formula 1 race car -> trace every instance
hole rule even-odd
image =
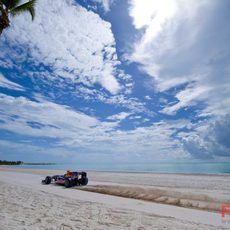
[[[63,175],[55,175],[51,177],[52,176],[46,176],[46,177],[43,181],[42,179],[42,184],[48,184],[53,183],[63,185],[67,188],[74,186],[81,185],[85,186],[86,184],[87,186],[88,182],[87,173],[85,172],[77,172],[67,171],[67,173]]]

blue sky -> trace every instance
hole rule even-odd
[[[230,40],[229,15],[230,2],[226,0],[164,0],[160,1],[152,0],[99,0],[93,1],[53,0],[38,0],[36,7],[36,19],[32,22],[28,13],[11,19],[11,26],[0,36],[0,159],[21,160],[28,162],[50,161],[55,162],[113,163],[128,162],[191,161],[203,160],[208,161],[229,161],[230,153]]]

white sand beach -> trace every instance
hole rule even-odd
[[[6,167],[0,167],[0,229],[178,229],[230,229],[230,215],[226,216],[224,222],[221,216],[220,207],[222,203],[230,204],[230,176],[226,175],[199,175],[136,173],[88,172],[89,184],[85,187],[67,189],[61,186],[53,185],[42,185],[41,182],[45,175],[63,174],[63,170],[41,170],[21,169]],[[114,194],[108,195],[101,193]]]

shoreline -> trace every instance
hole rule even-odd
[[[75,171],[87,171],[93,173],[93,172],[98,173],[112,173],[125,174],[123,173],[130,174],[147,174],[166,175],[179,175],[198,176],[224,176],[228,177],[230,176],[230,172],[218,173],[212,173],[202,172],[204,173],[199,172],[195,173],[196,172],[163,172],[145,171],[138,171],[120,170],[105,170],[81,168],[80,168]],[[17,169],[22,170],[26,170],[31,171],[29,170],[46,171],[65,171],[69,168],[58,169],[57,167],[56,169],[50,168],[43,168],[25,167],[21,167],[17,165],[0,165],[0,171],[2,166],[2,168]],[[39,166],[41,165],[36,165]]]

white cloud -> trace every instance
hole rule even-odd
[[[185,90],[181,91],[175,95],[179,102],[171,106],[172,105],[166,106],[163,110],[162,108],[161,112],[170,115],[175,115],[178,110],[185,107],[194,105],[194,100],[195,102],[200,101],[207,99],[207,96],[211,90],[209,87],[205,86],[196,86],[192,85],[194,86],[188,86]]]
[[[152,100],[152,98],[148,95],[146,95],[145,98],[147,100]]]
[[[119,64],[116,53],[114,36],[113,36],[110,23],[104,21],[96,14],[87,10],[71,0],[41,0],[37,2],[36,11],[36,17],[34,22],[26,23],[30,20],[28,15],[21,15],[12,19],[12,24],[10,28],[4,32],[4,40],[9,42],[11,47],[16,46],[23,50],[18,51],[23,54],[21,62],[28,60],[32,61],[36,65],[43,64],[51,68],[55,75],[70,79],[75,82],[80,82],[86,85],[91,86],[96,83],[100,84],[111,93],[115,94],[120,90],[120,86],[116,78],[116,65]],[[8,50],[1,54],[2,59],[6,58]],[[4,46],[0,48],[4,50]]]
[[[126,112],[122,112],[108,117],[106,118],[109,120],[119,120],[120,121],[125,119],[131,114]]]
[[[182,77],[178,78],[175,77],[171,79],[166,79],[161,81],[160,78],[157,84],[157,87],[160,92],[163,92],[168,90],[179,85],[181,85],[188,82],[188,79],[186,77]]]
[[[99,100],[100,100],[105,103],[109,104],[113,104],[117,106],[123,107],[130,110],[132,114],[133,113],[144,113],[150,116],[154,116],[156,114],[145,107],[145,102],[140,101],[138,98],[132,97],[127,97],[124,95],[120,94],[107,98],[100,95],[96,98]]]
[[[202,115],[223,115],[229,113],[230,102],[228,100],[230,92],[229,69],[229,46],[227,37],[230,35],[230,30],[226,23],[230,18],[226,8],[228,8],[228,1],[219,1],[215,0],[211,1],[205,0],[199,1],[193,0],[189,1],[183,0],[166,0],[158,1],[146,0],[142,1],[134,0],[130,0],[130,6],[129,13],[132,18],[135,28],[140,30],[140,36],[133,46],[133,50],[129,57],[130,60],[140,64],[140,69],[150,75],[154,79],[153,83],[156,90],[163,92],[175,88],[175,96],[178,100],[178,104],[166,107],[161,111],[168,114],[175,114],[180,109],[203,102],[204,109],[201,112]]]
[[[60,105],[50,102],[44,100],[40,102],[31,101],[23,97],[13,98],[15,97],[7,96],[1,93],[0,97],[1,109],[2,114],[1,118],[4,122],[1,126],[1,128],[23,135],[59,138],[73,138],[77,138],[75,133],[86,132],[90,131],[91,127],[99,125],[96,118],[90,117],[82,113],[76,112],[70,109],[69,107]],[[34,128],[33,125],[38,127],[40,128]]]
[[[110,8],[112,4],[113,4],[115,0],[93,0],[96,2],[100,3],[102,6],[105,12],[111,11],[110,10]]]
[[[144,40],[144,42],[148,42],[149,40],[154,38],[158,36],[158,35],[162,30],[165,23],[174,16],[177,9],[177,5],[175,0],[164,0],[160,1],[154,0],[146,0],[142,1],[136,0],[132,0],[131,3],[130,12],[130,16],[133,17],[133,22],[134,26],[138,29],[145,27],[146,29]]]
[[[7,79],[0,73],[0,87],[11,89],[19,91],[24,91],[24,88],[20,85]]]

